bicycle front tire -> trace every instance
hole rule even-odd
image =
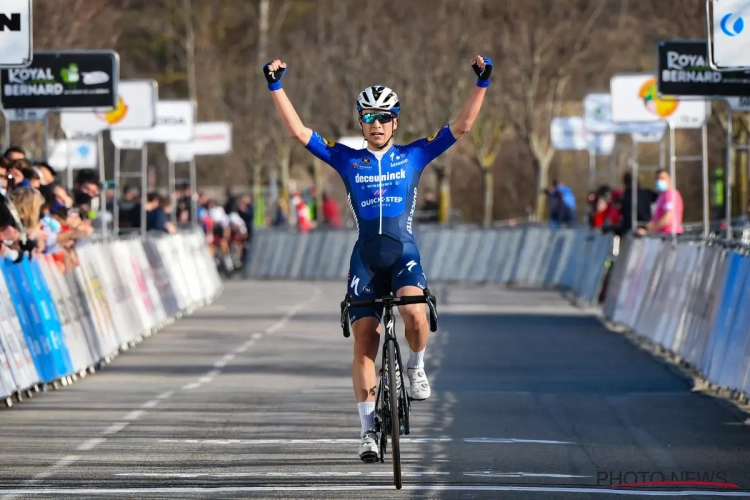
[[[397,489],[402,489],[402,484],[400,446],[399,440],[400,436],[399,405],[398,407],[399,395],[397,384],[396,357],[394,342],[390,341],[388,344],[388,368],[389,390],[391,429],[391,441],[394,483]]]

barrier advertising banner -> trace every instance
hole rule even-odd
[[[678,129],[701,128],[705,123],[708,116],[708,106],[706,101],[700,100],[691,100],[681,101],[676,98],[663,98],[658,95],[656,76],[651,74],[622,74],[613,76],[610,81],[610,91],[612,102],[612,121],[617,122],[651,122],[666,121],[674,128]]]
[[[119,58],[116,52],[110,51],[79,51],[35,52],[32,64],[25,68],[3,69],[0,73],[3,88],[0,97],[3,108],[7,110],[20,109],[30,109],[54,111],[73,109],[103,110],[116,106],[117,85],[119,80]]]
[[[747,49],[750,38],[750,27],[748,23],[750,19],[750,0],[714,0],[711,4],[713,9],[712,22],[712,32],[713,60],[718,68],[729,68],[750,67],[750,53]]]
[[[156,105],[158,98],[157,82],[153,80],[124,80],[119,83],[118,88],[117,106],[104,111],[92,112],[63,112],[60,117],[61,126],[67,137],[74,137],[84,135],[95,135],[104,130],[152,128],[156,121]]]
[[[188,142],[192,140],[195,132],[196,112],[196,106],[194,102],[189,100],[158,100],[156,107],[156,123],[152,128],[136,129],[119,129],[111,131],[110,137],[114,145],[120,149],[139,149],[146,143]]]
[[[190,162],[194,156],[219,156],[231,153],[232,149],[232,125],[228,122],[203,122],[195,124],[194,135],[192,141],[186,142],[170,142],[166,144],[166,154],[169,160],[173,162]]]
[[[32,0],[3,0],[0,4],[0,68],[14,68],[25,67],[32,63],[33,57],[33,25]]]
[[[750,96],[750,71],[733,71],[721,72],[712,70],[708,63],[708,53],[706,40],[665,40],[658,43],[657,48],[657,57],[658,79],[657,87],[659,95],[711,97],[738,96]]]
[[[615,134],[587,134],[584,125],[584,121],[582,117],[558,117],[552,120],[550,133],[553,146],[556,150],[563,151],[590,151],[595,154],[602,155],[611,154],[614,148],[615,140]]]

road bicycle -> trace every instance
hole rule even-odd
[[[353,299],[348,292],[341,304],[341,325],[345,338],[350,336],[351,328],[348,312],[351,307],[371,306],[376,304],[384,306],[383,321],[385,332],[382,353],[382,359],[376,396],[375,415],[375,430],[379,437],[379,459],[382,464],[385,460],[386,448],[389,434],[391,439],[394,485],[400,490],[402,486],[400,447],[400,435],[410,434],[409,421],[411,399],[406,392],[403,376],[400,349],[396,338],[394,308],[403,305],[423,303],[428,304],[430,329],[434,333],[437,329],[437,321],[436,298],[425,288],[422,296],[407,296],[397,297],[390,293],[382,297],[373,299]],[[389,285],[384,289],[390,289]]]

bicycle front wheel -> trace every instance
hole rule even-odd
[[[397,375],[396,368],[396,356],[394,342],[390,341],[387,348],[388,354],[388,371],[390,410],[391,428],[391,441],[394,483],[397,489],[402,489],[402,484],[400,449],[400,445],[399,441],[400,435],[399,406],[399,396]]]

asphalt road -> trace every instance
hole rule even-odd
[[[618,334],[606,330],[592,313],[574,308],[555,293],[455,288],[439,290],[440,327],[427,348],[426,365],[434,393],[428,401],[412,403],[412,435],[403,442],[404,490],[397,491],[392,487],[391,463],[363,465],[357,458],[359,421],[350,385],[351,339],[342,338],[336,313],[343,289],[340,283],[230,282],[217,302],[174,324],[119,357],[104,370],[69,387],[39,395],[0,413],[0,497],[5,498],[462,498],[587,499],[622,495],[714,497],[708,495],[750,497],[750,426],[744,423],[747,416],[721,400],[691,392],[689,381]],[[702,484],[621,486],[625,483],[672,481]],[[736,484],[706,487],[705,482]]]

